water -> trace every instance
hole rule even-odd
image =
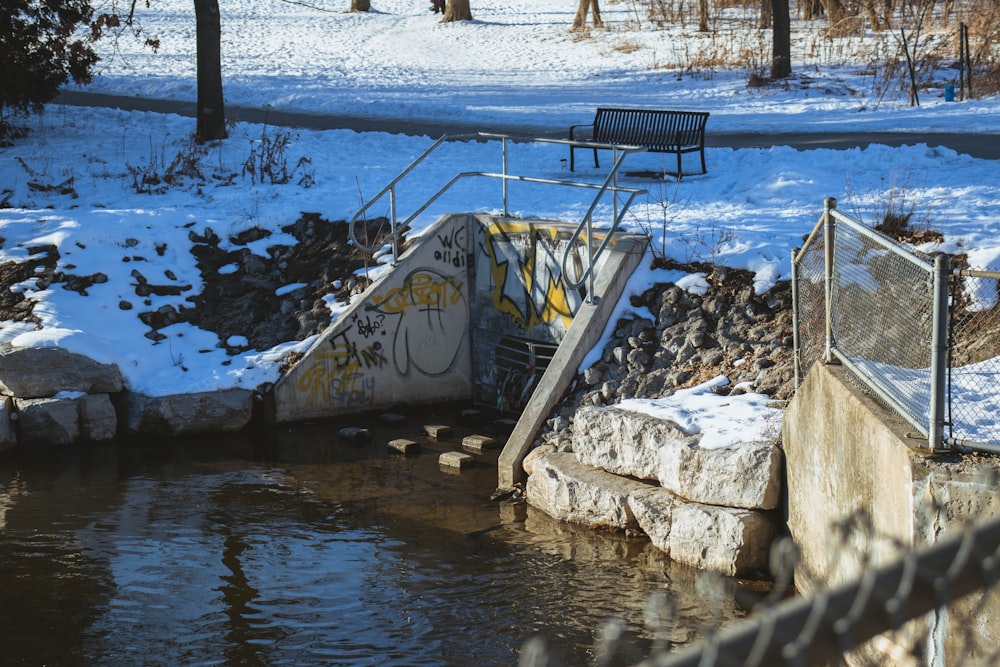
[[[339,422],[255,430],[247,435],[136,442],[4,454],[0,465],[0,664],[51,665],[444,665],[465,666],[516,665],[520,647],[535,634],[545,637],[553,655],[572,665],[590,664],[597,628],[611,616],[625,619],[630,653],[621,659],[635,663],[649,648],[652,637],[643,626],[643,611],[652,592],[666,591],[680,609],[669,638],[680,645],[696,638],[707,628],[743,615],[731,583],[672,564],[646,541],[560,523],[525,505],[489,500],[496,486],[495,451],[478,458],[476,466],[457,475],[438,468],[437,455],[458,443],[425,441],[419,457],[388,455],[386,441],[401,434],[419,440],[420,424],[448,422],[455,413],[449,408],[438,415],[427,409],[396,431],[383,427],[367,446],[338,441]],[[475,429],[456,427],[457,441]]]

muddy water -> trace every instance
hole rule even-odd
[[[389,429],[372,420],[353,423],[374,430],[370,444],[340,441],[341,422],[255,430],[249,435],[122,443],[0,455],[0,664],[93,665],[516,665],[519,648],[535,634],[545,637],[553,655],[572,665],[590,664],[596,630],[609,616],[625,619],[632,663],[649,648],[651,636],[643,627],[643,610],[652,592],[665,591],[680,609],[669,638],[680,645],[699,637],[705,627],[743,616],[732,586],[669,562],[646,541],[562,524],[524,505],[489,500],[496,486],[495,451],[478,457],[475,466],[456,475],[438,467],[438,453],[460,447],[461,436],[487,428],[456,426],[454,441],[432,441],[418,436],[423,423],[454,423],[455,409],[449,406],[409,416],[408,423]],[[422,454],[408,457],[387,454],[386,442],[401,435],[422,441]]]

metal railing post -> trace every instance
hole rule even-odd
[[[505,217],[509,216],[508,196],[509,192],[508,181],[508,138],[503,136],[502,141],[502,187],[503,209]]]
[[[949,302],[948,285],[951,268],[950,256],[938,253],[934,260],[933,283],[933,310],[930,373],[930,402],[928,420],[928,444],[931,451],[938,451],[945,449],[944,437],[946,380]]]
[[[824,282],[825,298],[825,346],[824,359],[825,363],[832,363],[833,359],[832,348],[833,350],[832,305],[834,266],[835,221],[832,213],[836,208],[836,198],[828,197],[824,203],[824,238],[825,272]]]
[[[391,265],[396,266],[399,255],[399,245],[398,234],[396,234],[397,217],[396,202],[396,195],[395,186],[389,190],[390,204],[390,222],[391,242],[392,254]]]

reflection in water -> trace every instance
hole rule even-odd
[[[633,649],[627,661],[635,663],[649,647],[650,635],[642,626],[643,612],[652,592],[667,591],[679,610],[669,639],[689,643],[708,627],[743,615],[731,588],[719,584],[720,579],[669,563],[647,540],[594,531],[555,521],[530,507],[489,501],[496,483],[495,452],[459,476],[438,469],[437,454],[456,445],[425,440],[420,457],[389,457],[384,444],[398,433],[378,433],[369,446],[337,442],[334,423],[234,437],[56,450],[0,457],[0,624],[5,630],[3,661],[18,664],[88,664],[515,665],[520,645],[537,633],[569,664],[588,664],[597,627],[610,616],[623,618]]]

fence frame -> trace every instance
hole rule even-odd
[[[950,409],[951,403],[949,354],[949,334],[951,325],[950,296],[951,280],[967,276],[998,278],[1000,274],[952,267],[950,255],[938,253],[928,261],[838,210],[836,199],[831,197],[825,200],[823,214],[801,247],[792,250],[792,276],[794,370],[796,386],[801,382],[804,368],[800,330],[800,264],[821,233],[824,245],[824,340],[823,363],[838,363],[847,367],[860,382],[917,430],[926,443],[924,449],[934,453],[951,450],[958,446],[1000,453],[1000,444],[953,438],[951,431]],[[931,339],[929,343],[930,364],[928,371],[929,398],[926,419],[922,421],[886,390],[870,380],[837,345],[833,324],[833,307],[835,290],[837,230],[839,226],[846,226],[851,231],[906,260],[927,273],[931,283]]]

